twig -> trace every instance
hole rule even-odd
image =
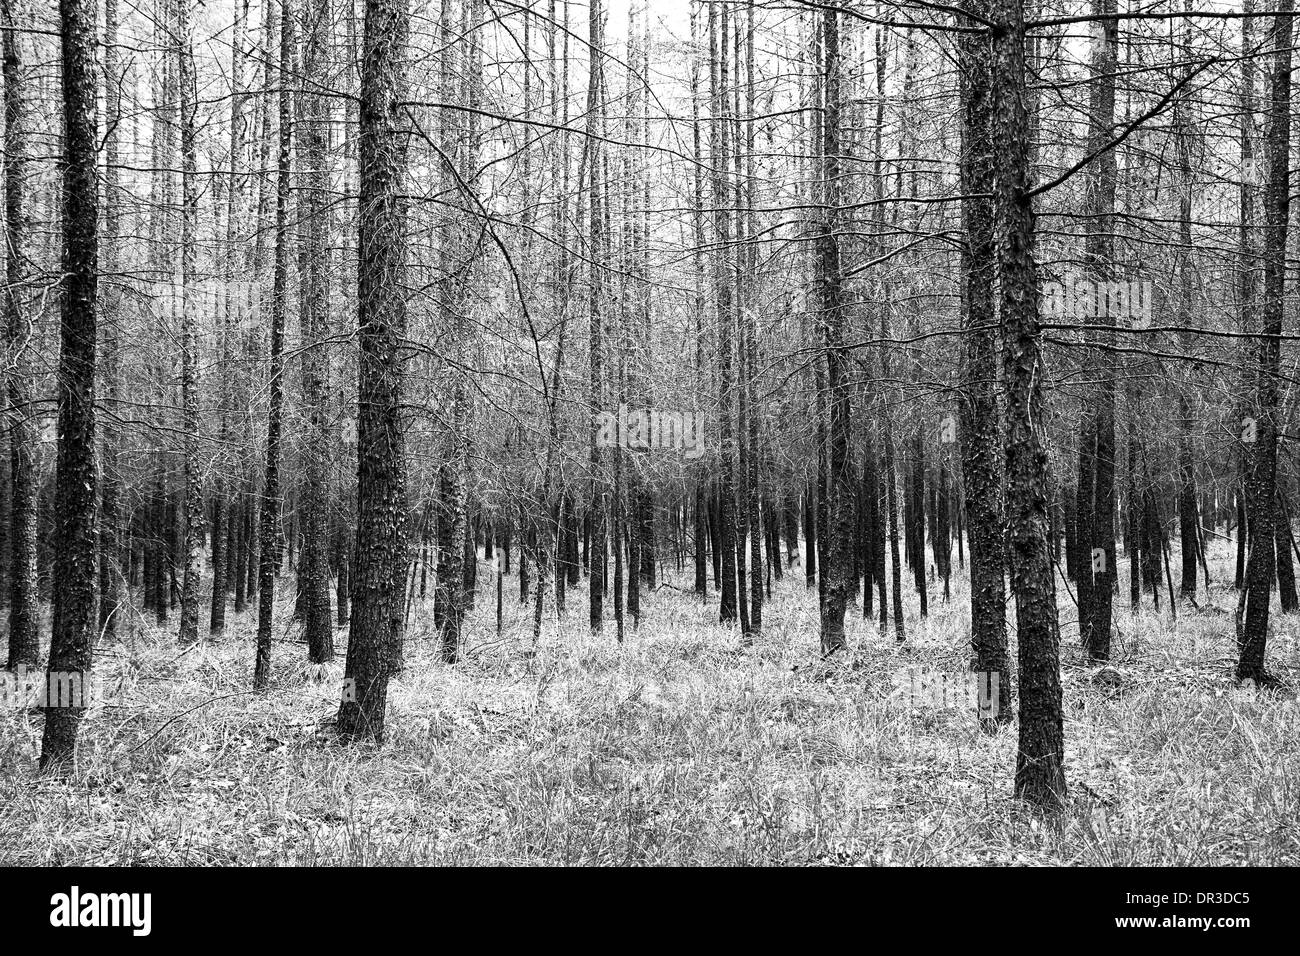
[[[246,690],[223,695],[206,700],[185,711],[175,715],[162,724],[156,731],[139,744],[128,751],[128,757],[153,740],[164,730],[177,720],[209,704],[225,699],[257,693],[253,690]]]

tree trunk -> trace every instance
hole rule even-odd
[[[829,477],[827,510],[829,541],[826,551],[828,567],[823,567],[827,595],[822,612],[821,650],[824,656],[845,646],[844,615],[852,585],[854,491],[850,462],[851,412],[847,349],[843,346],[844,308],[842,290],[843,277],[839,246],[841,175],[839,162],[841,98],[839,12],[833,4],[822,11],[822,82],[824,99],[821,150],[821,182],[825,209],[816,243],[820,335],[825,356],[828,413],[828,457]]]
[[[605,574],[605,499],[603,454],[598,443],[595,416],[604,406],[602,320],[602,264],[604,231],[602,157],[601,140],[604,135],[601,49],[602,15],[600,0],[591,0],[588,21],[590,64],[588,90],[588,125],[590,244],[589,336],[590,354],[589,382],[590,392],[589,400],[593,415],[590,431],[589,454],[590,468],[589,627],[594,634],[603,629]]]
[[[997,256],[1000,269],[1000,311],[1003,334],[1003,375],[1007,414],[1005,443],[1007,478],[1007,520],[1012,593],[1016,598],[1019,686],[1019,744],[1015,788],[1016,795],[1043,809],[1059,809],[1067,791],[1063,765],[1063,724],[1059,662],[1059,638],[1053,569],[1047,535],[1047,457],[1043,440],[1042,375],[1033,201],[1029,193],[1029,119],[1026,111],[1025,38],[1023,0],[993,0],[993,104],[992,137],[996,144],[994,190]]]
[[[345,668],[345,687],[337,724],[342,737],[382,741],[388,680],[400,658],[402,593],[407,562],[406,511],[405,415],[402,408],[404,379],[401,350],[407,324],[404,284],[406,265],[405,212],[402,198],[406,175],[404,123],[401,104],[406,92],[404,68],[407,24],[406,0],[366,0],[359,139],[360,159],[358,306],[359,356],[357,546],[352,581],[351,622]]]
[[[994,214],[991,199],[973,197],[992,192],[994,177],[994,149],[991,126],[991,49],[987,37],[970,33],[961,39],[962,149],[962,210],[967,241],[963,247],[964,311],[963,400],[960,406],[960,435],[967,521],[970,538],[971,626],[974,670],[989,688],[997,680],[996,707],[990,699],[990,713],[980,715],[984,730],[1011,721],[1011,678],[1008,657],[1002,511],[1001,429],[996,391],[997,381],[994,296],[995,282]],[[965,9],[978,18],[989,18],[988,0],[968,0]]]
[[[737,586],[735,473],[736,441],[732,410],[734,398],[732,324],[734,320],[732,275],[725,258],[733,254],[727,166],[731,148],[728,98],[729,68],[728,63],[729,5],[723,4],[720,12],[710,3],[708,16],[711,72],[711,97],[710,162],[713,176],[716,242],[719,248],[715,269],[719,406],[720,463],[717,482],[718,510],[718,550],[720,554],[720,621],[724,624],[735,622],[739,613]]]
[[[0,2],[0,15],[3,19],[3,59],[5,126],[5,192],[6,256],[5,323],[8,367],[7,386],[10,458],[9,593],[8,669],[39,665],[39,612],[37,602],[37,506],[33,470],[33,447],[37,433],[30,420],[33,394],[27,354],[30,349],[27,308],[26,169],[26,109],[23,84],[24,36],[13,20],[12,0]]]
[[[1115,417],[1117,356],[1114,347],[1115,334],[1107,329],[1100,332],[1101,349],[1095,357],[1101,366],[1093,400],[1091,430],[1095,439],[1093,497],[1089,528],[1088,576],[1091,586],[1086,604],[1080,594],[1080,617],[1088,620],[1081,630],[1086,639],[1082,648],[1092,660],[1109,660],[1114,587],[1117,577],[1114,519],[1115,507]],[[1090,279],[1099,284],[1113,279],[1113,245],[1117,165],[1114,149],[1104,149],[1095,161],[1090,187],[1091,209],[1086,221],[1085,266]],[[1089,151],[1103,150],[1113,137],[1115,106],[1115,75],[1117,64],[1118,21],[1111,19],[1103,20],[1093,45],[1089,143]],[[1092,11],[1097,16],[1111,16],[1117,11],[1117,0],[1093,0]],[[1104,326],[1114,326],[1117,317],[1107,308],[1099,319]],[[1092,559],[1092,551],[1099,552],[1100,563]]]
[[[1247,15],[1242,21],[1242,55],[1240,59],[1240,103],[1239,144],[1243,171],[1239,192],[1238,267],[1239,329],[1244,334],[1251,330],[1257,306],[1257,261],[1256,184],[1255,79],[1254,19]],[[1248,486],[1251,469],[1252,446],[1238,442],[1235,457],[1237,472],[1234,492],[1236,516],[1236,553],[1234,586],[1239,592],[1244,588],[1248,539]],[[1250,414],[1250,394],[1253,389],[1249,368],[1252,360],[1250,342],[1244,339],[1240,352],[1241,364],[1240,396],[1236,418],[1238,422]],[[1244,0],[1243,13],[1254,13],[1254,0]]]
[[[189,0],[178,0],[177,46],[180,88],[182,191],[181,283],[182,311],[181,357],[182,365],[182,411],[184,442],[184,487],[182,505],[180,550],[184,561],[178,641],[184,646],[199,640],[198,624],[203,558],[204,518],[200,428],[198,411],[197,328],[195,284],[197,265],[198,196],[196,130],[197,93],[190,31]]]
[[[291,86],[294,29],[289,0],[281,0],[278,113],[279,117],[275,234],[275,256],[271,305],[267,448],[259,520],[260,559],[258,565],[258,587],[259,595],[257,643],[253,687],[259,690],[269,686],[270,674],[276,574],[279,561],[280,468],[284,367],[283,348],[289,265],[288,208],[290,196],[290,153],[292,129]]]
[[[1294,0],[1279,0],[1274,25],[1274,53],[1268,133],[1268,177],[1264,205],[1263,284],[1261,310],[1261,336],[1258,343],[1254,410],[1255,439],[1248,486],[1249,492],[1251,545],[1247,564],[1247,594],[1244,625],[1240,632],[1240,657],[1236,672],[1238,679],[1266,683],[1272,681],[1265,668],[1270,596],[1275,572],[1275,530],[1280,351],[1283,316],[1287,234],[1290,202],[1289,188],[1292,14]]]
[[[300,580],[305,603],[304,620],[309,662],[320,666],[335,656],[329,594],[327,502],[325,450],[329,445],[324,379],[329,366],[327,349],[329,225],[327,216],[330,173],[326,156],[330,120],[329,99],[313,91],[330,87],[329,45],[326,34],[331,22],[330,0],[315,0],[311,8],[303,11],[304,40],[301,69],[299,148],[305,168],[300,196],[299,228],[305,232],[302,243],[306,268],[300,280],[302,286],[300,308],[303,355],[303,399],[307,420],[304,454],[303,534]]]
[[[79,725],[90,684],[95,624],[96,539],[95,386],[97,327],[98,209],[97,148],[96,8],[92,0],[59,0],[63,104],[62,305],[58,386],[58,450],[56,463],[53,621],[48,678],[71,692],[71,700],[46,700],[40,768],[62,773],[72,769]]]

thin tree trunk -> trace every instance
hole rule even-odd
[[[603,153],[600,140],[604,137],[603,116],[601,17],[601,0],[590,0],[588,23],[590,61],[587,105],[589,138],[585,147],[589,155],[590,268],[589,310],[590,318],[589,341],[590,348],[589,399],[593,413],[602,410],[604,400],[602,322],[602,258],[604,254],[603,169]],[[589,628],[595,634],[603,629],[605,573],[605,500],[603,455],[597,440],[597,430],[593,414],[589,445],[590,474],[589,609]]]
[[[279,557],[280,468],[284,365],[283,350],[289,264],[288,207],[290,195],[290,153],[292,129],[291,78],[294,30],[289,0],[281,0],[278,107],[279,121],[275,231],[275,252],[270,324],[270,354],[267,447],[259,519],[260,556],[258,566],[258,622],[256,655],[253,686],[259,690],[269,686],[270,674],[276,574]]]
[[[1115,506],[1115,415],[1117,359],[1112,331],[1101,332],[1101,350],[1096,357],[1101,365],[1091,425],[1095,440],[1093,502],[1089,531],[1088,573],[1091,585],[1088,602],[1080,601],[1080,617],[1088,620],[1081,630],[1086,637],[1084,650],[1092,660],[1109,660],[1114,589],[1117,576],[1114,520]],[[1092,207],[1086,221],[1085,260],[1088,273],[1096,284],[1114,279],[1112,264],[1117,166],[1114,149],[1105,149],[1097,158],[1089,191]],[[1117,66],[1118,21],[1106,18],[1094,40],[1090,94],[1089,150],[1102,150],[1112,138],[1115,121],[1115,74]],[[1092,11],[1097,16],[1111,16],[1117,11],[1117,0],[1093,0]],[[1106,326],[1113,326],[1117,318],[1107,308],[1099,320]],[[1093,548],[1100,552],[1100,562],[1092,561]]]
[[[713,177],[716,242],[719,248],[715,265],[719,407],[720,463],[717,482],[718,508],[718,549],[720,553],[720,622],[729,624],[737,620],[739,610],[737,589],[735,479],[736,439],[732,411],[734,396],[732,353],[733,292],[731,271],[725,259],[735,253],[730,247],[732,237],[727,169],[730,152],[728,105],[729,68],[728,64],[729,6],[710,4],[708,17],[711,73],[711,100],[710,161]]]
[[[331,24],[330,0],[316,0],[304,13],[304,27],[299,134],[300,150],[305,167],[300,202],[299,228],[305,231],[303,245],[305,272],[301,277],[301,325],[303,344],[303,400],[307,416],[307,439],[304,451],[303,537],[300,580],[305,603],[304,621],[309,663],[319,665],[334,659],[333,628],[329,598],[328,531],[326,515],[326,465],[324,451],[329,445],[324,383],[328,362],[327,346],[329,221],[327,211],[330,172],[326,157],[330,102],[313,90],[330,87],[329,45],[326,33]]]
[[[199,640],[198,621],[203,558],[204,517],[200,427],[198,411],[197,338],[196,293],[198,202],[196,128],[197,94],[190,28],[189,0],[177,0],[178,17],[177,30],[181,126],[182,204],[181,271],[182,323],[181,347],[182,373],[182,419],[184,439],[184,483],[180,549],[184,562],[178,641],[182,646]]]
[[[5,194],[6,258],[5,320],[7,355],[7,418],[10,454],[9,596],[8,669],[37,666],[39,658],[39,615],[37,601],[37,506],[33,470],[33,445],[37,437],[31,421],[33,389],[28,370],[30,342],[27,305],[26,170],[26,108],[23,81],[24,38],[14,21],[12,0],[4,0],[0,5],[3,30],[3,59],[5,126]]]

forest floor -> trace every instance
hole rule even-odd
[[[1260,692],[1233,684],[1235,591],[1215,585],[1207,610],[1129,614],[1126,588],[1117,600],[1114,666],[1105,671],[1082,662],[1072,598],[1060,587],[1069,804],[1059,821],[1042,821],[1011,798],[1017,738],[1014,721],[994,736],[980,733],[972,707],[908,700],[909,669],[961,677],[968,667],[968,602],[964,580],[954,579],[950,602],[932,582],[929,618],[917,618],[915,593],[905,584],[907,642],[850,612],[850,653],[820,660],[814,600],[795,565],[763,610],[764,632],[751,648],[716,624],[717,605],[666,587],[645,597],[642,625],[618,646],[612,620],[599,638],[586,633],[586,588],[571,592],[566,622],[548,621],[541,646],[531,652],[531,614],[518,603],[516,579],[506,580],[505,629],[495,634],[495,607],[483,587],[463,662],[451,667],[435,663],[430,602],[415,611],[406,642],[406,669],[391,685],[386,742],[379,748],[342,746],[333,733],[347,635],[337,635],[339,657],[317,681],[292,633],[275,646],[272,689],[250,694],[254,614],[236,620],[221,640],[180,650],[173,631],[135,622],[133,638],[97,652],[103,699],[83,722],[80,765],[69,781],[36,775],[42,717],[13,706],[0,711],[0,864],[659,864],[1300,864],[1300,615],[1275,616],[1269,651],[1281,689]],[[1227,548],[1210,567],[1217,581],[1230,580]]]

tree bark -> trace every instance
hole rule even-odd
[[[48,678],[53,681],[76,681],[85,694],[90,688],[95,622],[96,541],[95,390],[98,273],[97,78],[95,57],[96,11],[93,0],[59,0],[64,124],[62,216],[63,245],[61,334],[58,373],[58,446],[55,485],[55,516],[53,622]],[[74,696],[71,701],[46,701],[40,769],[62,773],[70,770],[75,759],[77,735],[85,701]]]
[[[357,531],[349,640],[345,668],[345,690],[337,725],[342,737],[383,741],[388,680],[400,660],[403,588],[407,564],[404,378],[401,348],[407,325],[405,290],[406,252],[404,192],[406,167],[403,107],[408,13],[405,0],[367,0],[365,8],[360,115],[360,193],[358,295],[357,299],[359,347]]]
[[[719,428],[721,458],[717,481],[718,511],[718,549],[720,553],[720,622],[729,624],[737,620],[739,611],[737,587],[735,474],[736,440],[732,410],[734,401],[732,322],[733,318],[733,294],[731,270],[726,260],[731,251],[731,221],[727,169],[730,152],[730,124],[728,114],[728,68],[729,3],[723,3],[719,12],[717,4],[710,4],[708,16],[711,72],[711,103],[710,158],[713,180],[717,252],[715,267],[715,290],[717,329]]]
[[[1117,577],[1114,518],[1115,508],[1115,421],[1117,354],[1114,350],[1115,333],[1106,328],[1100,332],[1099,379],[1093,398],[1092,431],[1095,439],[1093,497],[1090,519],[1088,565],[1091,588],[1086,604],[1080,595],[1080,618],[1086,618],[1084,651],[1092,660],[1109,660],[1114,589]],[[1097,156],[1089,181],[1090,212],[1086,219],[1085,269],[1096,284],[1113,280],[1117,162],[1114,149],[1106,149]],[[1100,22],[1100,33],[1094,42],[1090,96],[1089,152],[1101,150],[1112,140],[1115,121],[1115,74],[1117,66],[1118,20],[1107,19]],[[1092,0],[1093,15],[1109,17],[1117,12],[1117,0]],[[1113,326],[1117,318],[1107,308],[1099,320],[1103,326]],[[1101,566],[1094,571],[1091,550],[1101,551]]]
[[[1293,0],[1279,0],[1273,30],[1273,66],[1268,133],[1268,179],[1264,201],[1263,283],[1261,310],[1261,335],[1258,341],[1254,411],[1256,420],[1255,437],[1248,488],[1251,543],[1247,564],[1247,594],[1244,625],[1241,635],[1237,678],[1262,684],[1273,681],[1265,669],[1270,596],[1276,570],[1275,553],[1276,489],[1280,356],[1280,337],[1282,332],[1287,237],[1290,201],[1289,184],[1291,83]]]
[[[605,574],[605,496],[603,455],[597,441],[597,426],[594,416],[603,409],[604,391],[602,306],[603,286],[601,274],[604,230],[602,158],[601,140],[604,136],[601,49],[601,0],[591,0],[588,23],[589,41],[588,128],[590,237],[589,339],[590,353],[589,383],[592,418],[589,447],[590,475],[590,544],[589,628],[595,634],[603,629]]]
[[[329,595],[327,500],[325,451],[329,446],[324,379],[329,365],[327,349],[329,224],[327,215],[330,172],[326,157],[329,117],[329,99],[314,90],[330,88],[330,68],[327,35],[331,19],[330,0],[316,0],[304,13],[299,142],[305,168],[298,227],[306,232],[303,241],[305,272],[301,277],[301,327],[303,342],[303,400],[307,417],[307,438],[304,449],[303,532],[300,579],[305,603],[304,620],[309,662],[318,665],[331,661],[335,654]]]
[[[203,558],[204,517],[200,427],[198,411],[197,328],[195,285],[197,268],[198,197],[196,127],[197,93],[190,27],[189,0],[177,0],[177,53],[179,64],[179,105],[181,117],[182,213],[181,266],[182,324],[182,417],[184,441],[184,480],[181,549],[184,561],[178,641],[184,646],[199,640],[198,624]]]
[[[33,470],[33,446],[37,436],[31,421],[33,392],[26,354],[32,337],[27,307],[28,258],[26,229],[27,125],[23,70],[23,36],[14,21],[12,0],[0,2],[0,16],[3,20],[3,64],[5,124],[5,157],[6,287],[4,296],[7,361],[10,368],[6,383],[10,458],[9,593],[8,669],[37,666],[39,659],[39,614],[37,600],[37,506]]]
[[[281,0],[278,113],[279,117],[275,231],[275,255],[271,303],[267,449],[259,518],[260,556],[258,566],[258,631],[253,685],[258,691],[269,686],[270,675],[276,575],[279,562],[280,466],[284,376],[283,342],[288,290],[289,249],[288,210],[290,194],[290,154],[292,130],[291,86],[294,33],[290,0]]]
[[[1066,790],[1063,762],[1063,724],[1059,662],[1059,638],[1053,569],[1047,535],[1047,458],[1043,436],[1042,367],[1033,202],[1029,192],[1029,119],[1026,108],[1024,0],[993,0],[990,12],[993,23],[993,141],[1000,146],[995,157],[994,200],[997,254],[1000,271],[1000,310],[1003,335],[1003,375],[1007,414],[1005,445],[1007,477],[1007,521],[1012,593],[1016,599],[1019,687],[1019,742],[1015,795],[1040,808],[1054,810],[1061,806]]]
[[[852,585],[854,489],[850,461],[851,411],[847,352],[843,344],[844,325],[843,278],[839,244],[841,175],[840,150],[841,82],[839,12],[835,4],[830,4],[822,11],[822,81],[824,102],[820,156],[823,199],[825,210],[816,244],[819,309],[819,330],[825,358],[828,414],[828,524],[829,540],[826,550],[828,567],[822,567],[826,583],[826,597],[822,611],[821,649],[824,656],[845,646],[844,616]]]

